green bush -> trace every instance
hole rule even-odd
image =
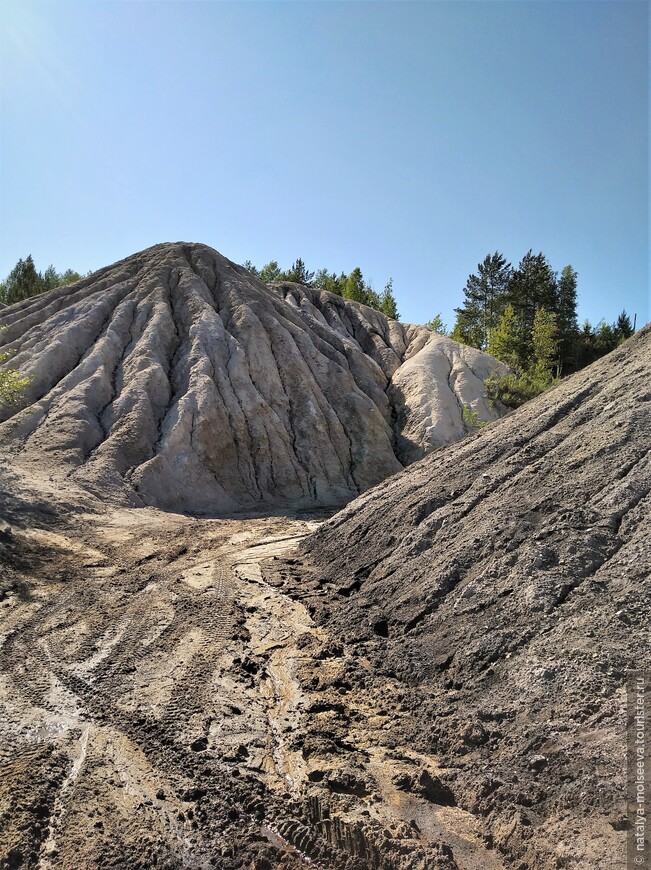
[[[485,382],[486,394],[489,400],[493,402],[499,402],[510,408],[516,408],[543,392],[555,383],[559,379],[554,377],[547,371],[532,370],[519,371],[515,374],[499,374],[493,371]]]
[[[30,378],[25,377],[21,377],[17,371],[12,369],[0,370],[0,408],[5,408],[17,405],[24,399],[25,388],[30,383]],[[0,354],[0,364],[9,359],[10,353]]]
[[[462,413],[462,419],[466,427],[470,430],[483,428],[485,426],[489,425],[489,421],[481,421],[477,412],[473,410],[470,406],[464,405]]]

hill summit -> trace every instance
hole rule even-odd
[[[171,243],[152,247],[67,286],[21,302],[0,311],[2,350],[11,352],[11,365],[30,377],[28,406],[0,426],[0,443],[18,455],[19,461],[60,469],[96,493],[111,494],[127,503],[201,512],[225,512],[264,503],[310,506],[342,504],[433,449],[466,435],[463,413],[467,405],[486,421],[500,416],[484,399],[483,380],[502,365],[486,355],[418,326],[391,321],[375,310],[332,294],[291,283],[267,285],[210,248],[199,244]]]

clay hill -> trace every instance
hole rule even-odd
[[[175,510],[226,512],[261,502],[293,505],[342,504],[430,450],[465,436],[464,407],[472,408],[483,421],[500,416],[484,399],[483,381],[499,364],[488,356],[419,327],[391,321],[378,312],[337,296],[287,283],[267,286],[207,246],[178,243],[159,245],[128,258],[69,287],[26,300],[0,312],[0,349],[12,352],[10,364],[32,379],[27,393],[28,407],[0,427],[0,443],[24,463],[62,470],[94,492],[135,505],[152,505]]]
[[[451,803],[482,819],[486,842],[514,868],[624,868],[626,851],[626,675],[632,669],[648,670],[651,664],[651,327],[646,327],[618,350],[469,439],[431,455],[354,501],[302,543],[303,561],[282,565],[275,581],[305,604],[319,625],[339,640],[341,653],[350,663],[346,676],[350,696],[385,710],[382,745],[413,766],[396,784],[410,794],[424,792],[413,752],[438,756],[436,803]],[[336,737],[345,744],[348,724],[340,724]],[[324,702],[337,696],[324,690]]]
[[[205,246],[174,244],[152,248],[76,283],[0,311],[1,341],[14,352],[11,363],[32,376],[27,406],[0,425],[0,870],[278,870],[622,870],[626,865],[626,680],[629,669],[650,670],[651,546],[651,326],[610,355],[464,440],[463,406],[489,419],[481,382],[496,362],[418,327],[396,323],[363,306],[289,283],[268,287]],[[339,514],[322,508],[354,498]]]

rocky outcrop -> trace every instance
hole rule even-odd
[[[612,868],[625,866],[626,673],[650,668],[651,609],[651,329],[649,325],[621,348],[469,439],[441,450],[361,496],[320,528],[303,545],[305,560],[276,569],[277,583],[300,598],[323,627],[342,642],[342,654],[370,664],[357,678],[349,674],[349,692],[376,691],[395,712],[384,738],[387,742],[439,756],[442,781],[453,789],[458,807],[486,818],[486,833],[494,847],[520,867]]]
[[[0,446],[14,452],[20,462],[46,464],[55,475],[60,468],[94,492],[174,510],[226,512],[264,502],[297,506],[342,504],[429,451],[466,435],[462,409],[467,405],[488,421],[499,415],[484,399],[483,380],[500,363],[421,327],[391,321],[378,312],[336,296],[288,283],[267,286],[208,247],[177,243],[155,246],[68,286],[1,310],[0,349],[11,351],[11,365],[30,377],[26,407],[0,426]]]

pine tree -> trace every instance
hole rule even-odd
[[[457,316],[456,320],[450,335],[452,339],[461,343],[474,347],[479,348],[483,341],[484,337],[481,327],[479,313],[476,309],[467,309],[455,309]]]
[[[577,320],[577,273],[570,264],[563,268],[558,284],[558,301],[557,317],[559,349],[559,370],[568,372],[575,370],[577,363],[579,332]]]
[[[629,316],[624,309],[620,314],[614,326],[615,335],[619,343],[621,343],[629,338],[633,333],[633,327]]]
[[[315,288],[323,290],[342,296],[347,276],[342,271],[338,277],[334,272],[330,273],[325,267],[317,271],[312,284]]]
[[[366,287],[360,267],[355,267],[347,277],[344,287],[343,294],[345,298],[365,304],[367,304],[367,297]]]
[[[491,333],[488,349],[489,354],[513,368],[517,368],[519,363],[519,353],[518,322],[515,310],[512,305],[508,304]]]
[[[558,370],[558,360],[559,346],[557,320],[557,315],[548,311],[545,307],[541,307],[536,313],[532,333],[532,366],[536,375],[542,379],[551,383],[554,376],[554,369]]]
[[[43,289],[47,291],[60,286],[61,282],[61,277],[57,272],[53,265],[49,265],[43,274],[42,281]]]
[[[465,342],[482,350],[488,347],[491,332],[495,327],[504,308],[506,293],[513,270],[511,266],[499,251],[490,254],[477,266],[477,274],[472,274],[468,277],[464,291],[465,298],[463,306],[455,310],[457,317],[453,332],[459,339],[463,336]]]
[[[615,330],[615,326],[607,323],[602,320],[597,325],[594,335],[593,343],[595,358],[599,358],[609,353],[617,347],[619,343],[618,337]]]
[[[447,335],[447,325],[443,321],[441,313],[437,313],[429,322],[424,325],[432,331],[442,335]]]
[[[40,293],[45,289],[42,278],[36,270],[32,257],[30,254],[25,260],[20,259],[5,281],[4,286],[3,302],[8,305],[31,297]]]
[[[278,262],[274,260],[272,260],[261,269],[259,277],[266,284],[281,280],[281,271]]]
[[[314,278],[314,272],[308,271],[303,260],[299,257],[292,265],[288,271],[283,273],[281,279],[298,283],[304,286],[311,286],[312,279]]]
[[[530,250],[522,259],[517,269],[512,275],[506,296],[514,311],[517,324],[517,355],[520,366],[526,369],[531,357],[531,344],[534,321],[537,311],[542,307],[551,312],[556,313],[558,309],[558,291],[556,276],[546,258],[542,253],[535,254]]]
[[[399,320],[399,314],[396,301],[393,292],[393,281],[391,277],[386,284],[379,300],[380,302],[379,310],[389,318],[395,320]]]
[[[260,271],[253,265],[252,261],[247,260],[241,265],[255,277],[260,277]]]

